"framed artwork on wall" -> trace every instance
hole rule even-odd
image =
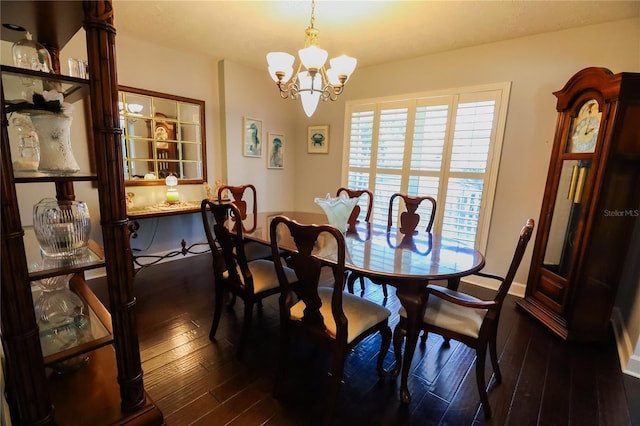
[[[329,125],[318,125],[316,126],[309,126],[307,139],[308,153],[319,154],[327,154],[329,147]]]
[[[243,155],[247,157],[262,157],[262,147],[263,143],[262,130],[262,121],[254,118],[244,117],[243,128]]]
[[[268,132],[267,159],[267,168],[272,169],[284,169],[284,155],[285,139],[283,134],[278,133],[274,133]]]

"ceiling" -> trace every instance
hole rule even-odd
[[[640,18],[640,1],[447,1],[367,0],[352,1],[316,0],[315,11],[315,26],[319,31],[320,46],[327,50],[330,58],[344,54],[358,58],[358,68],[487,43],[552,31],[634,17]],[[265,54],[271,51],[284,51],[294,54],[303,46],[304,30],[309,26],[311,14],[311,1],[241,1],[181,1],[114,0],[115,23],[118,33],[146,40],[176,49],[259,68],[266,68]]]

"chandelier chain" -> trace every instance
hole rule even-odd
[[[312,0],[311,16],[310,23],[310,28],[314,28],[315,18],[315,0]]]

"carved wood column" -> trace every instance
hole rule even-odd
[[[145,405],[145,397],[134,307],[136,302],[133,292],[133,266],[127,224],[123,167],[117,93],[118,89],[115,48],[115,34],[113,6],[110,0],[96,1],[84,0],[83,4],[85,15],[84,27],[86,32],[89,68],[96,169],[100,188],[100,213],[105,253],[107,260],[108,288],[113,327],[122,410],[134,411]]]

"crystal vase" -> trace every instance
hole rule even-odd
[[[338,228],[343,233],[346,231],[349,218],[353,209],[358,202],[360,198],[350,198],[343,194],[340,196],[333,199],[329,194],[324,198],[315,198],[314,202],[320,206],[324,211],[328,219],[330,224]]]
[[[57,114],[44,111],[29,111],[28,113],[34,126],[39,139],[40,159],[38,170],[43,172],[55,174],[69,174],[78,172],[80,168],[73,154],[70,137],[71,117],[61,114]]]
[[[34,301],[34,309],[38,325],[43,356],[54,354],[76,346],[91,340],[92,336],[88,310],[81,298],[69,288],[69,281],[74,274],[68,274],[41,279],[35,283],[41,288],[41,293]],[[88,355],[83,354],[51,365],[53,371],[60,374],[75,370],[88,362]]]
[[[82,255],[86,253],[91,227],[90,215],[87,204],[81,201],[59,201],[53,198],[45,198],[33,206],[33,221],[35,234],[44,256],[59,258]]]

